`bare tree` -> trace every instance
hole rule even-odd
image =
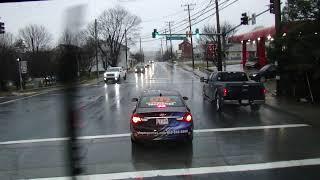
[[[33,53],[37,52],[41,49],[44,49],[48,47],[52,39],[52,36],[45,27],[41,25],[31,24],[19,30],[19,34],[21,38],[22,39],[23,39],[26,44],[27,48],[33,52]]]
[[[80,40],[79,39],[80,33],[74,33],[67,29],[63,32],[63,33],[59,40],[60,44],[71,45],[78,46],[80,44]]]
[[[15,80],[16,78],[16,65],[14,60],[17,55],[15,50],[14,47],[14,37],[12,33],[8,32],[4,33],[6,34],[1,34],[0,37],[0,91],[6,91],[8,90],[7,85],[7,81],[10,80]]]
[[[222,37],[224,38],[223,41],[226,41],[228,38],[229,37],[233,35],[238,31],[236,30],[232,30],[232,29],[234,26],[227,22],[223,22],[221,26],[221,32],[224,36]],[[204,35],[206,36],[202,36],[199,41],[200,44],[205,44],[207,42],[216,42],[217,40],[217,36],[215,35]],[[203,27],[202,32],[205,34],[213,34],[217,33],[216,27],[208,25]]]
[[[108,64],[111,64],[112,66],[116,66],[118,62],[117,62],[121,47],[124,41],[125,35],[125,29],[127,32],[127,38],[132,39],[137,36],[139,29],[139,24],[141,23],[141,19],[137,16],[130,13],[125,9],[119,6],[105,10],[98,19],[98,35],[101,40],[98,44],[99,44],[99,48],[101,52],[108,60]]]
[[[3,47],[9,47],[13,46],[14,42],[14,37],[12,33],[8,32],[7,33],[0,35],[0,46]]]

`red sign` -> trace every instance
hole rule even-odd
[[[207,47],[206,52],[207,58],[213,58],[215,55],[215,53],[217,49],[216,44],[210,43],[211,44],[207,44]]]

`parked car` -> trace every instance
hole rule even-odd
[[[104,74],[104,80],[106,84],[109,80],[111,80],[115,82],[119,82],[123,77],[123,80],[126,80],[127,73],[126,70],[121,67],[111,67],[109,68],[108,68],[106,72]]]
[[[258,58],[249,58],[245,65],[246,68],[249,69],[258,69],[260,65],[259,64]]]
[[[221,112],[225,104],[234,104],[242,106],[246,106],[250,105],[253,112],[259,110],[261,104],[265,104],[265,95],[266,91],[263,84],[259,82],[250,81],[247,76],[246,72],[213,72],[208,79],[202,77],[200,81],[204,82],[203,89],[203,96],[207,97],[211,101],[216,103],[216,111]]]
[[[249,75],[250,79],[254,80],[258,82],[264,82],[268,79],[275,78],[276,74],[276,66],[272,64],[268,64],[266,65],[260,69],[257,73],[254,73]]]

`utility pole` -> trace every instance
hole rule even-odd
[[[282,34],[281,33],[281,4],[280,0],[275,0],[274,3],[275,22],[276,38],[277,39],[281,38]],[[280,77],[282,65],[281,60],[277,59],[279,60],[276,60],[275,65],[277,66],[276,83],[276,95],[279,96],[281,95],[281,86]],[[275,45],[276,50],[279,52],[283,49],[282,48],[278,42]]]
[[[222,35],[222,49],[224,53],[223,53],[222,57],[223,61],[223,65],[224,71],[228,71],[227,70],[226,66],[227,68],[226,60],[226,35],[224,32]]]
[[[140,55],[141,57],[139,58],[142,58],[142,49],[141,40],[141,36],[140,38]],[[139,61],[142,61],[142,59],[139,59]]]
[[[98,45],[97,30],[97,19],[95,19],[95,25],[94,23],[95,33],[95,52],[96,64],[97,78],[97,83],[99,79],[99,75],[98,62]]]
[[[126,53],[126,70],[128,70],[128,63],[127,60],[128,62],[127,51],[128,50],[127,43],[127,29],[125,29],[125,41],[126,51],[125,55]]]
[[[20,61],[22,60],[19,58],[17,58],[18,67],[19,79],[20,91],[22,91],[23,90],[22,81],[21,64]]]
[[[168,51],[167,38],[166,39],[166,51]],[[165,29],[165,34],[167,34],[167,29]]]
[[[169,28],[170,40],[170,56],[172,63],[173,61],[172,57],[173,59],[173,52],[172,41],[171,36],[172,38],[171,33],[172,33],[171,29],[171,25],[172,21],[169,21],[168,24],[169,24]]]
[[[217,35],[218,33],[217,38],[218,43],[217,46],[218,66],[218,71],[222,71],[222,65],[221,50],[221,41],[220,26],[219,11],[218,0],[215,0],[216,15],[217,29]]]
[[[192,30],[191,20],[190,9],[190,4],[188,4],[184,6],[187,6],[188,10],[187,8],[189,19],[189,30],[191,34],[191,38],[190,36],[191,40],[191,46],[192,52],[191,50],[192,54],[192,67],[194,71],[194,56],[193,41],[193,37],[192,33],[193,35]],[[194,5],[193,3],[192,5]]]
[[[163,57],[163,48],[162,37],[161,39],[161,52],[160,50],[161,54],[161,60]]]

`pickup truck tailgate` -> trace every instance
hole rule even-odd
[[[265,96],[264,91],[264,87],[261,83],[257,83],[249,82],[248,83],[244,82],[232,82],[228,83],[225,86],[228,92],[227,93],[227,97],[226,95],[225,99],[237,99],[242,100],[240,99],[257,100],[264,100]]]

